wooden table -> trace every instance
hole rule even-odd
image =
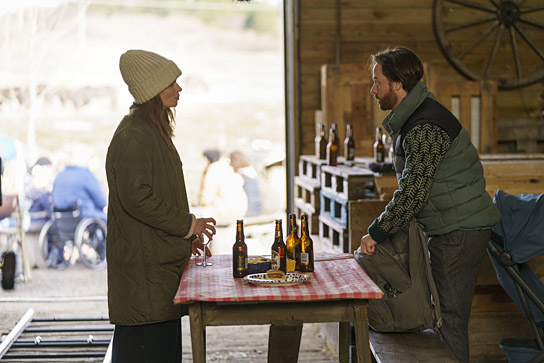
[[[315,270],[311,275],[310,281],[295,286],[268,287],[256,286],[232,277],[232,255],[215,255],[209,259],[214,265],[209,267],[195,266],[195,257],[187,264],[178,290],[174,299],[175,303],[188,304],[193,356],[193,362],[198,363],[206,361],[205,326],[260,325],[276,323],[287,325],[299,322],[306,323],[340,322],[339,362],[349,362],[349,323],[353,322],[355,327],[357,352],[360,362],[371,362],[369,343],[368,320],[366,303],[368,299],[382,298],[383,293],[366,274],[354,258],[315,262]],[[317,254],[316,259],[334,258],[350,256],[350,254]]]

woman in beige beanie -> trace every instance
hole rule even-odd
[[[171,108],[177,105],[181,89],[176,80],[182,74],[174,62],[154,53],[142,50],[129,50],[120,57],[121,74],[135,100],[128,115],[123,118],[114,134],[109,147],[106,160],[106,171],[109,189],[107,249],[108,273],[108,300],[110,321],[115,325],[113,344],[113,362],[181,362],[181,317],[185,312],[182,306],[172,304],[184,268],[192,253],[199,255],[203,247],[201,241],[207,238],[211,239],[215,233],[215,220],[211,218],[197,218],[190,213],[181,161],[172,140],[174,120]]]

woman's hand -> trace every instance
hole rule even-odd
[[[192,242],[192,247],[191,245],[192,253],[192,254],[198,256],[202,256],[201,251],[204,251],[204,245],[201,240],[197,237]],[[208,258],[212,255],[210,250],[206,245],[205,250],[205,252]]]
[[[364,236],[363,236],[361,240],[361,245],[360,249],[362,253],[368,255],[372,255],[375,251],[375,247],[378,243],[368,234]]]
[[[197,236],[199,237],[200,241],[204,241],[205,235],[211,241],[216,233],[215,225],[216,221],[212,218],[197,218],[193,232]]]

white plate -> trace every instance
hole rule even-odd
[[[295,272],[286,273],[286,279],[269,279],[266,277],[266,273],[261,273],[248,275],[244,277],[244,280],[252,284],[262,286],[287,286],[296,285],[310,280],[310,276],[303,274]]]

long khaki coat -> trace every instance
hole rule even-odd
[[[110,320],[115,325],[134,325],[173,320],[182,316],[182,307],[173,303],[173,298],[177,290],[183,269],[191,254],[190,236],[194,227],[195,217],[190,213],[181,161],[176,150],[169,148],[156,129],[144,120],[138,108],[133,108],[130,114],[124,117],[114,134],[106,158],[106,171],[109,189],[107,248],[108,274],[108,299]]]

